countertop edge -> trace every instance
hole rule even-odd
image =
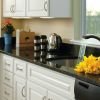
[[[100,83],[99,85],[96,81],[92,80],[91,79],[84,76],[80,76],[78,72],[77,74],[73,69],[72,72],[67,71],[63,71],[56,68],[49,67],[45,64],[41,63],[37,63],[36,61],[36,63],[31,60],[30,60],[26,58],[24,58],[20,56],[16,56],[10,53],[8,53],[2,50],[0,50],[1,53],[14,57],[28,62],[34,64],[35,64],[48,69],[61,73],[65,75],[68,75],[81,80],[89,83],[97,86],[100,86]]]

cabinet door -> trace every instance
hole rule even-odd
[[[48,2],[49,4],[48,0],[27,0],[27,16],[40,16],[38,17],[43,16],[48,16],[48,10],[49,12],[48,7],[49,9],[48,5],[49,5]]]
[[[48,100],[70,100],[72,99],[64,98],[64,97],[60,95],[55,93],[56,92],[48,91]]]
[[[3,0],[3,16],[6,17],[14,17],[17,16],[15,17],[25,16],[25,5],[26,1],[25,3],[26,0]]]
[[[25,16],[25,5],[26,1],[25,3],[26,0],[14,0],[14,5],[13,10],[15,18],[16,17]]]
[[[14,100],[26,100],[26,81],[23,79],[16,76],[14,78]]]
[[[9,17],[13,15],[13,13],[12,9],[14,4],[14,0],[3,0],[3,16],[5,17]]]
[[[47,94],[47,90],[44,88],[34,83],[28,82],[27,87],[27,100],[48,100],[46,98]]]

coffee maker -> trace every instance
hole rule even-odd
[[[60,49],[62,42],[62,40],[60,36],[55,33],[54,33],[50,34],[50,35],[48,39],[48,51],[54,51]]]

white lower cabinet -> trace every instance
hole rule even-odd
[[[3,98],[6,100],[13,100],[13,89],[9,87],[4,84],[3,87]]]
[[[27,85],[27,100],[48,100],[46,99],[47,95],[47,89],[44,88],[34,83],[30,82],[28,82]]]
[[[23,79],[17,76],[14,76],[14,100],[26,100],[26,81]]]
[[[28,82],[27,85],[27,100],[75,100],[73,99],[69,99],[70,97],[67,98],[65,95],[65,97],[59,94],[58,95],[58,91],[54,92],[55,90],[54,91],[48,90],[48,89],[37,84],[32,82]]]
[[[75,100],[74,94],[74,90],[75,78],[56,72],[46,68],[44,68],[40,66],[17,59],[13,57],[7,56],[4,55],[2,64],[0,64],[0,72],[0,100]]]
[[[0,100],[2,100],[3,92],[2,94],[3,84],[3,80],[2,75],[3,77],[3,71],[0,70]]]
[[[40,86],[41,86],[47,90],[48,92],[46,98],[47,96],[48,100],[74,100],[74,90],[75,78],[73,78],[73,77],[62,74],[48,69],[42,67],[34,64],[28,64],[28,73],[27,71],[28,80],[33,83],[35,83]],[[44,100],[46,100],[45,98]],[[61,98],[63,99],[60,99]]]
[[[69,76],[61,74],[51,70],[44,68],[41,67],[33,64],[29,64],[28,67],[28,78],[27,82],[28,80],[27,85],[27,100],[75,100],[74,97],[74,87],[75,79]],[[52,77],[50,76],[53,75]]]
[[[3,70],[3,83],[9,86],[9,87],[13,87],[13,73],[9,72],[5,70]]]
[[[1,65],[3,66],[0,66],[1,68],[0,67],[1,71],[1,77],[0,75],[1,81],[1,86],[0,84],[1,88],[1,100],[13,100],[13,57],[3,54],[2,55],[2,61],[0,65]]]
[[[71,100],[66,98],[65,98],[62,96],[52,91],[48,91],[48,100]]]

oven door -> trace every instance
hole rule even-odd
[[[75,91],[75,100],[100,100],[100,87],[86,82],[76,79],[75,82],[74,93]]]

